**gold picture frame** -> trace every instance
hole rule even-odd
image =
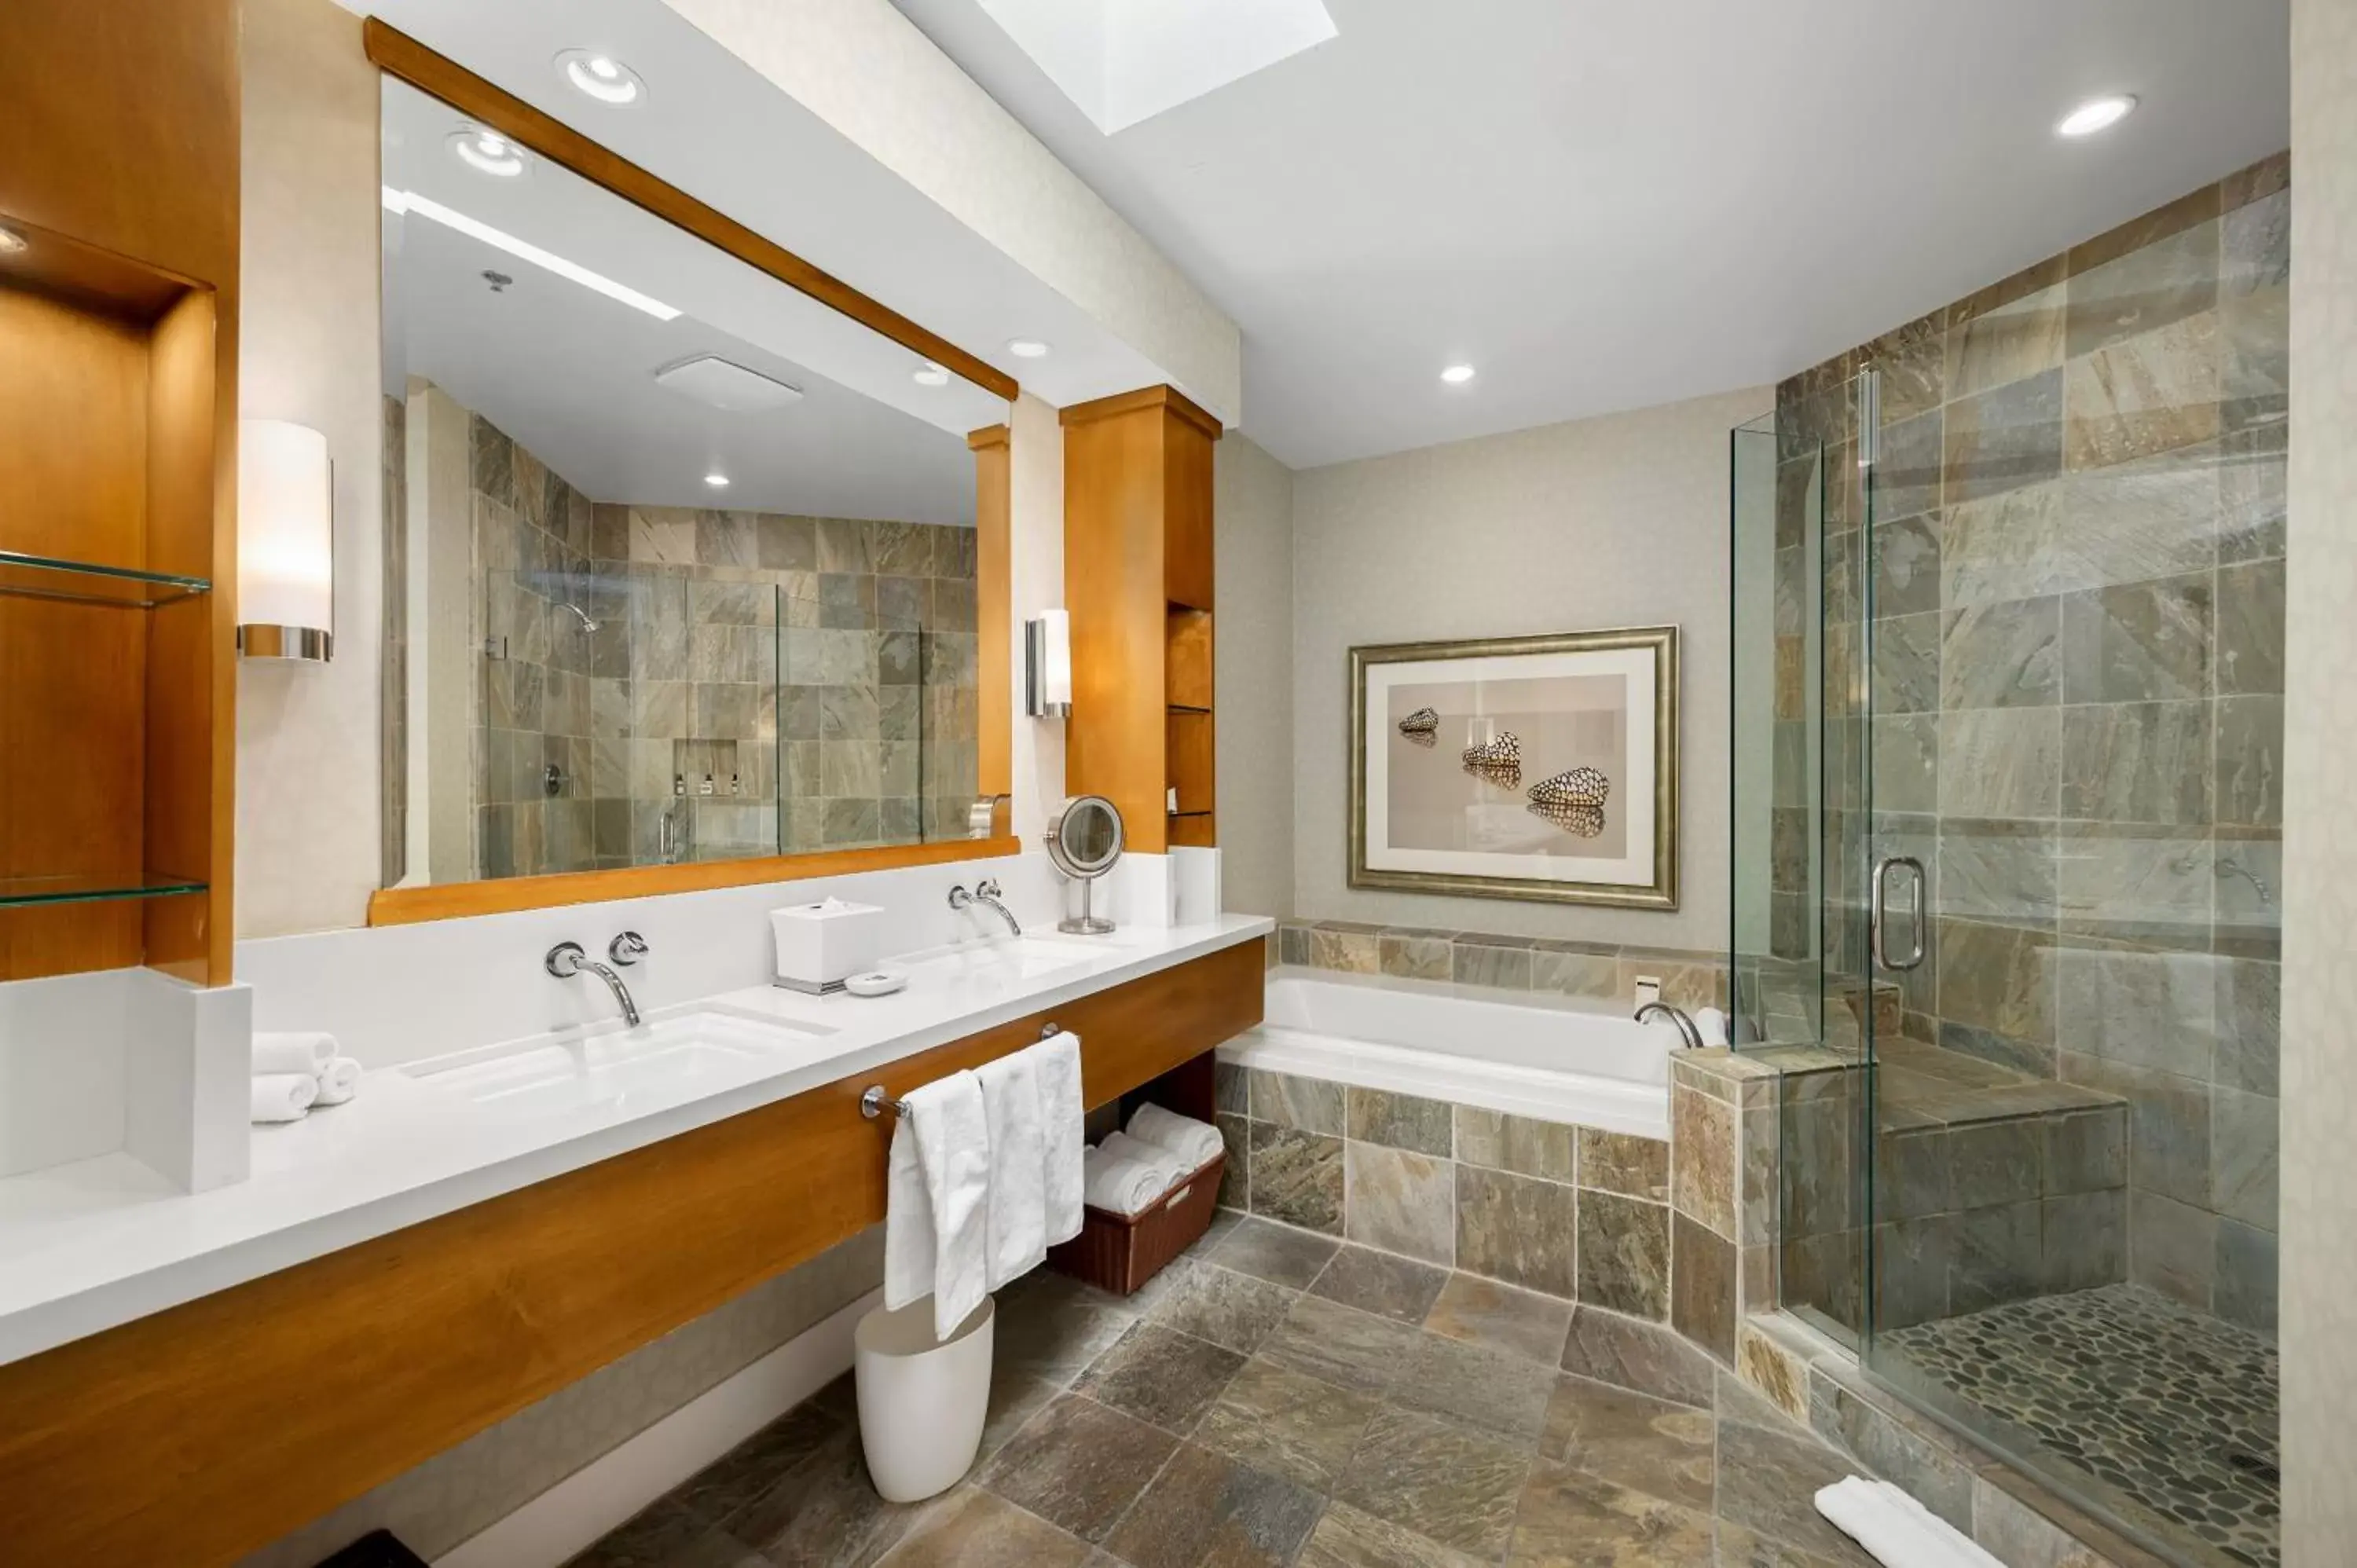
[[[1655,910],[1678,908],[1679,776],[1678,629],[1674,625],[1511,638],[1361,646],[1349,650],[1349,886]]]

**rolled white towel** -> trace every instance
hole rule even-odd
[[[1698,1033],[1706,1047],[1724,1048],[1730,1046],[1729,1019],[1725,1012],[1716,1007],[1705,1006],[1692,1015]]]
[[[288,1122],[304,1118],[318,1094],[318,1080],[307,1073],[279,1073],[256,1076],[251,1079],[251,1121],[257,1123]]]
[[[2004,1568],[1999,1561],[1891,1483],[1852,1476],[1820,1489],[1813,1497],[1817,1510],[1888,1568]]]
[[[1101,1147],[1090,1147],[1083,1151],[1083,1192],[1087,1205],[1125,1216],[1133,1216],[1157,1200],[1170,1187],[1165,1169],[1107,1153]]]
[[[332,1035],[318,1031],[257,1033],[253,1037],[253,1076],[296,1073],[317,1076],[337,1056],[337,1042]]]
[[[1161,1185],[1159,1190],[1166,1190],[1178,1184],[1192,1169],[1177,1155],[1167,1149],[1118,1131],[1107,1133],[1099,1145],[1103,1154],[1144,1166],[1154,1172]]]
[[[361,1071],[361,1064],[354,1058],[337,1057],[321,1069],[317,1078],[317,1090],[315,1105],[321,1107],[341,1105],[353,1098]]]
[[[1221,1153],[1224,1146],[1220,1132],[1212,1125],[1178,1114],[1159,1106],[1148,1104],[1140,1107],[1128,1122],[1129,1135],[1167,1150],[1180,1161],[1183,1174],[1202,1166]]]

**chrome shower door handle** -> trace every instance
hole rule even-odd
[[[1919,967],[1926,955],[1926,879],[1921,861],[1910,855],[1887,856],[1875,865],[1870,887],[1869,945],[1877,967],[1900,972]],[[1912,884],[1910,947],[1908,952],[1895,958],[1889,952],[1885,933],[1889,873],[1902,868],[1910,874]]]

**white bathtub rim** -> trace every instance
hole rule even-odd
[[[1509,1114],[1665,1141],[1669,1135],[1669,1088],[1595,1075],[1512,1066],[1415,1047],[1375,1043],[1283,1027],[1262,1026],[1246,1032],[1218,1048],[1218,1059],[1250,1069],[1279,1072],[1455,1103]]]

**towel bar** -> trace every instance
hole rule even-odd
[[[889,1096],[882,1084],[876,1084],[865,1090],[860,1098],[860,1111],[864,1119],[873,1121],[888,1111],[897,1117],[907,1114],[906,1102]],[[1043,1040],[1060,1033],[1060,1026],[1052,1021],[1043,1025],[1039,1038]]]

